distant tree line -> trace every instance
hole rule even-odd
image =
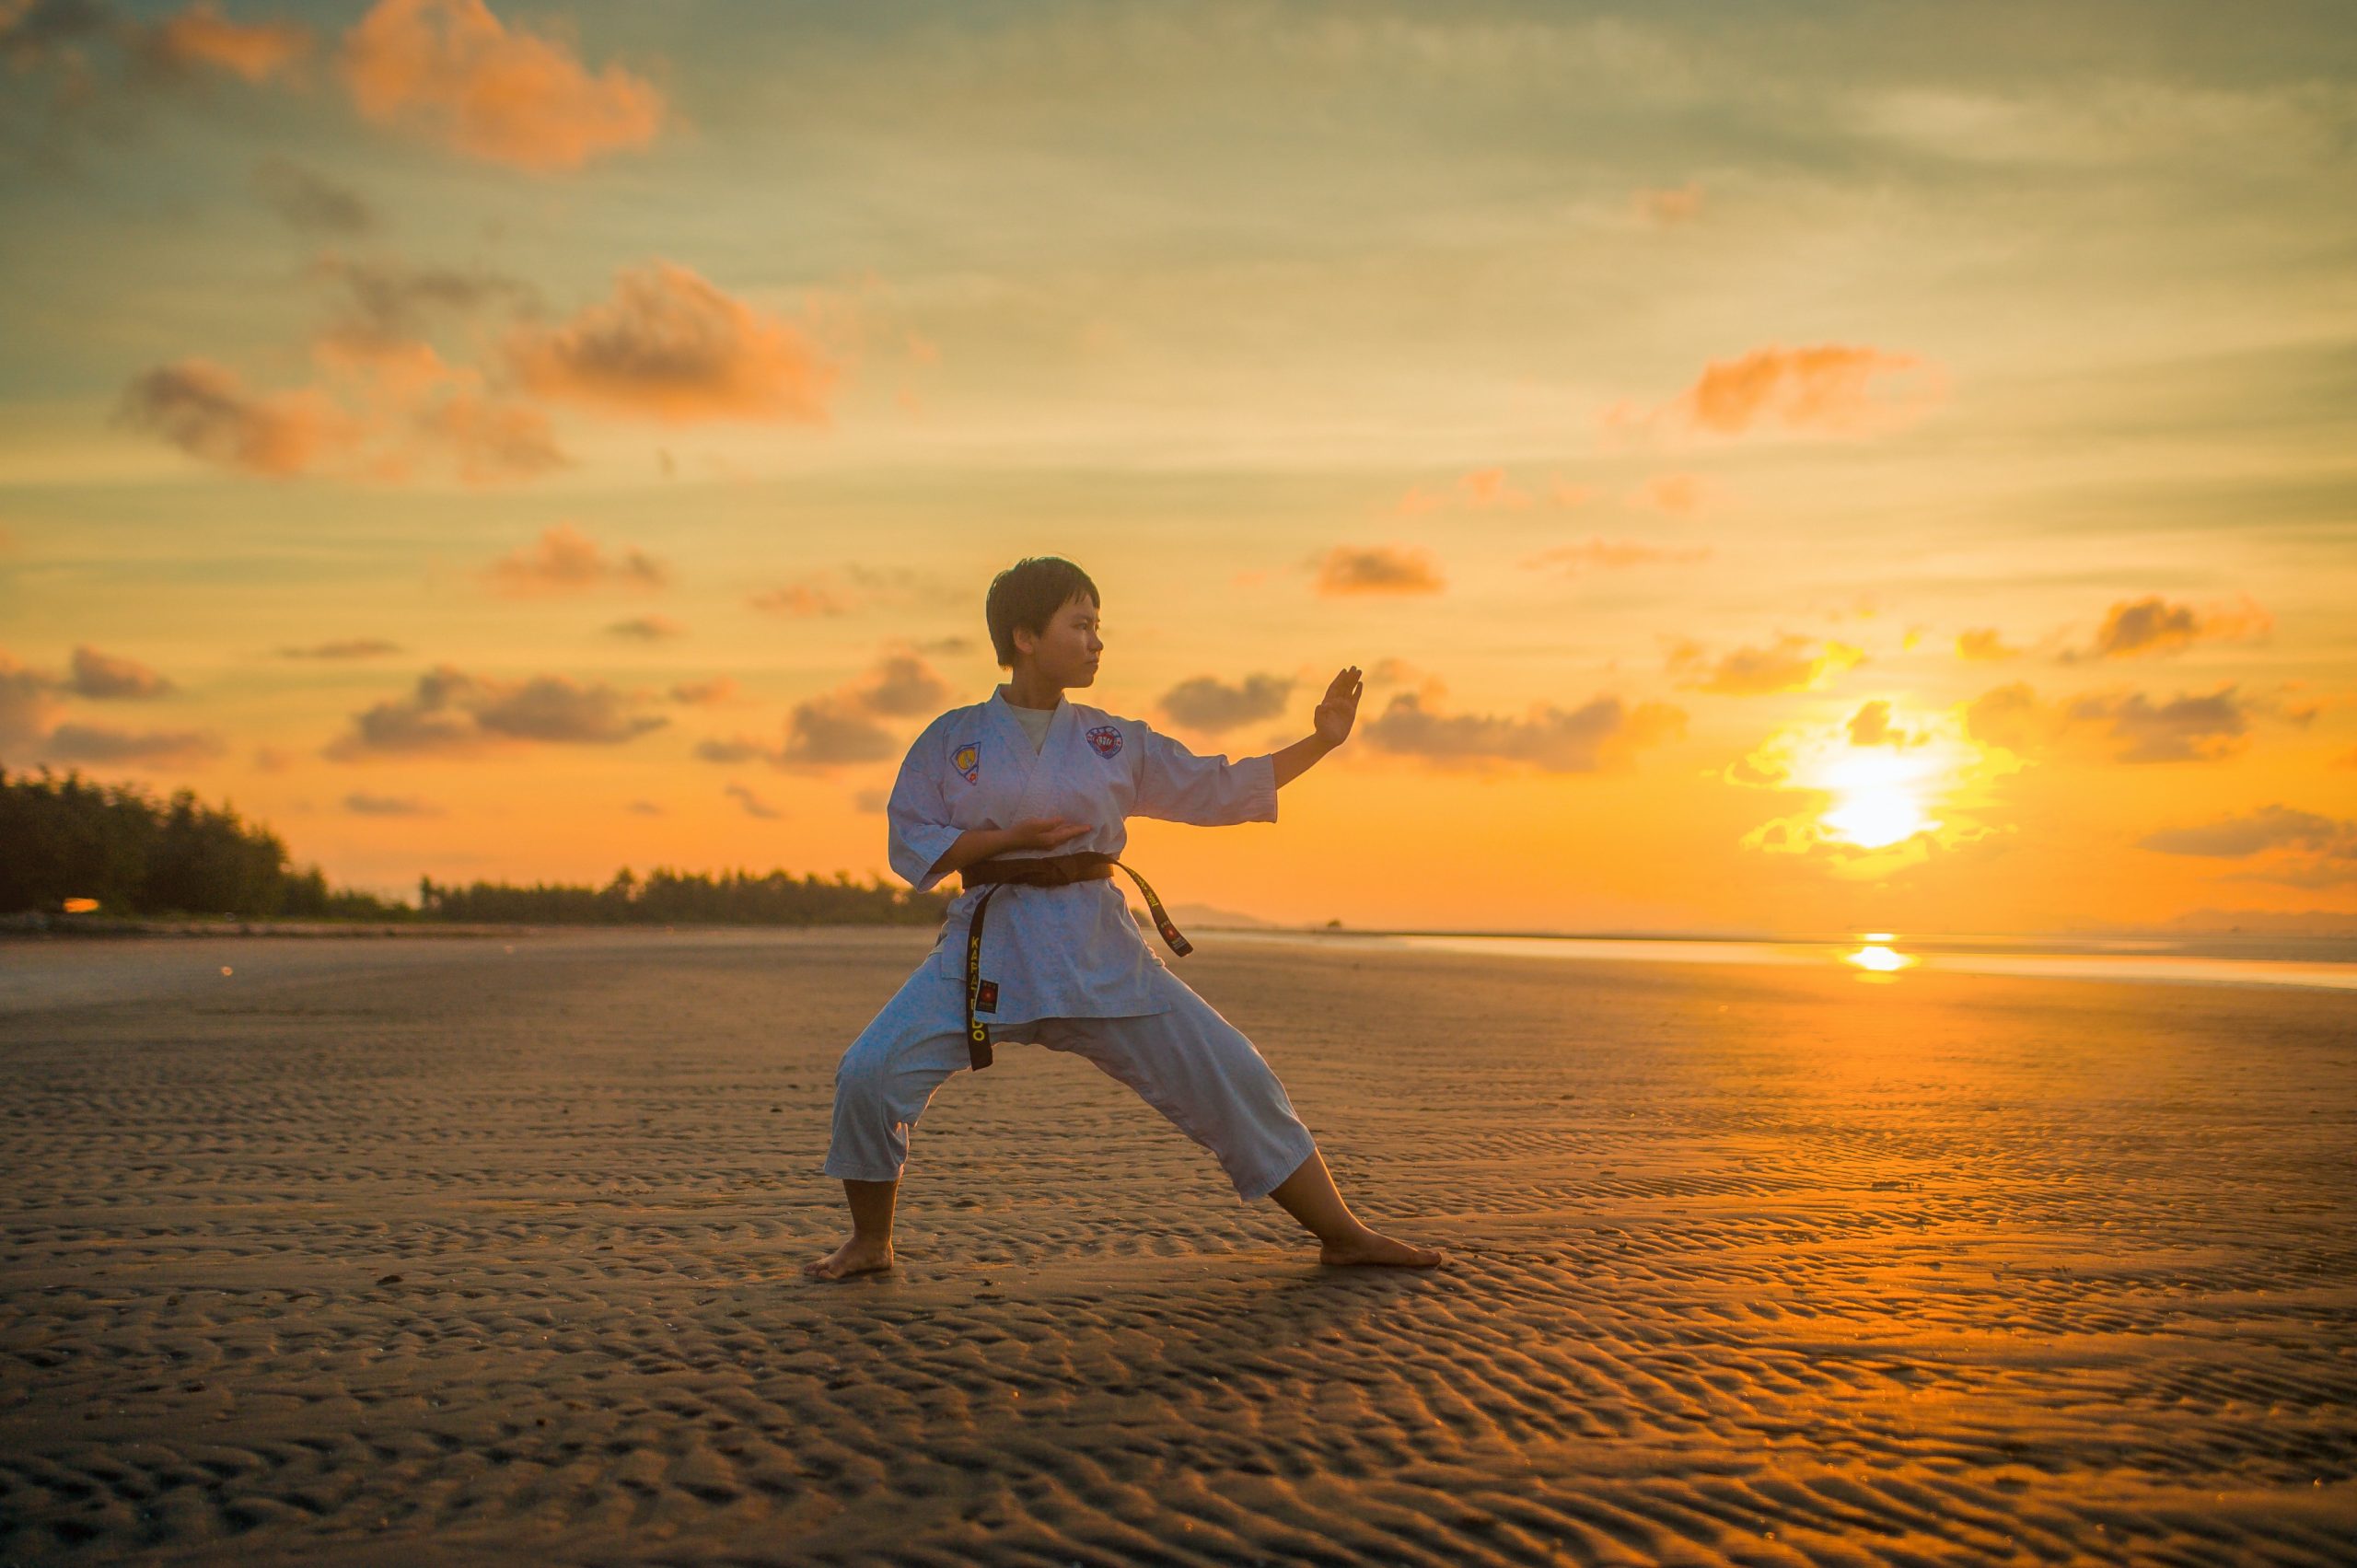
[[[423,877],[417,906],[331,885],[317,865],[295,869],[283,840],[260,823],[248,823],[226,805],[210,808],[185,788],[160,801],[133,784],[97,784],[70,771],[62,780],[44,766],[36,776],[0,770],[0,913],[89,909],[105,915],[401,920],[525,923],[938,924],[950,895],[919,894],[883,882],[736,871],[719,877],[656,869],[642,881],[625,867],[604,888],[554,884],[441,886]]]

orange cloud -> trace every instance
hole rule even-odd
[[[540,412],[491,396],[480,371],[447,364],[424,343],[375,342],[333,333],[314,343],[314,355],[327,376],[326,383],[273,393],[249,391],[236,373],[203,359],[188,359],[149,370],[129,383],[118,407],[116,422],[160,436],[193,457],[247,472],[277,478],[319,473],[390,482],[410,479],[422,463],[446,464],[468,483],[486,484],[536,476],[567,463]]]
[[[1460,476],[1449,491],[1431,494],[1412,485],[1398,505],[1399,512],[1412,514],[1450,507],[1471,509],[1518,509],[1531,505],[1531,495],[1513,483],[1502,468],[1471,470]]]
[[[1628,497],[1632,504],[1668,515],[1684,516],[1699,510],[1704,502],[1704,483],[1698,476],[1681,473],[1651,476]]]
[[[883,656],[872,670],[842,687],[796,703],[787,714],[781,741],[774,745],[746,736],[707,739],[694,749],[699,760],[727,764],[760,760],[789,771],[822,772],[837,766],[883,761],[897,755],[901,745],[878,719],[935,713],[949,695],[949,687],[920,656],[895,651]]]
[[[261,83],[287,70],[309,52],[313,39],[308,29],[290,22],[237,23],[221,15],[213,0],[200,0],[157,26],[145,41],[145,51],[157,62],[170,67],[206,66],[229,72],[250,83]]]
[[[1818,653],[1814,640],[1801,634],[1781,633],[1772,644],[1761,647],[1743,646],[1713,660],[1701,645],[1684,638],[1673,641],[1666,666],[1670,672],[1689,677],[1679,684],[1719,694],[1756,695],[1813,689],[1832,676],[1865,661],[1861,649],[1836,642],[1826,642]]]
[[[2271,616],[2247,598],[2240,606],[2206,610],[2151,596],[2138,600],[2118,602],[2111,606],[2091,645],[2086,651],[2064,655],[2065,660],[2119,658],[2177,653],[2201,641],[2248,641],[2264,637],[2272,628]]]
[[[669,723],[667,717],[633,712],[639,700],[600,683],[580,684],[562,677],[542,676],[517,682],[474,676],[444,664],[423,675],[410,695],[383,701],[353,716],[351,729],[323,749],[322,755],[340,761],[407,755],[471,756],[508,742],[618,745]]]
[[[1631,540],[1610,540],[1596,537],[1582,542],[1552,548],[1523,560],[1524,568],[1535,570],[1560,569],[1564,575],[1575,575],[1584,571],[1620,569],[1648,564],[1696,563],[1709,557],[1709,547],[1662,547]]]
[[[1956,651],[1960,659],[1976,662],[1999,662],[2017,656],[2020,650],[2006,645],[1998,631],[1992,628],[1967,629],[1956,637]]]
[[[1928,732],[1910,732],[1894,728],[1890,723],[1891,710],[1888,701],[1878,699],[1863,703],[1844,726],[1849,746],[1864,748],[1887,746],[1902,749],[1926,743],[1931,738]]]
[[[605,629],[608,634],[627,639],[654,642],[674,639],[685,634],[685,628],[670,618],[651,614],[623,620],[609,624]]]
[[[610,560],[598,544],[566,522],[549,527],[533,543],[493,563],[481,575],[497,591],[514,598],[578,592],[611,584],[637,589],[657,589],[668,585],[669,575],[663,563],[634,547],[618,559]]]
[[[716,419],[785,420],[821,424],[838,371],[796,328],[739,302],[687,268],[658,260],[650,269],[621,272],[612,299],[588,308],[557,328],[519,327],[507,340],[508,361],[524,384],[540,396],[575,401],[607,412],[677,424]]]
[[[598,155],[649,144],[664,127],[665,98],[651,83],[611,63],[594,75],[564,44],[503,24],[481,0],[379,0],[345,37],[341,70],[356,109],[372,122],[421,134],[467,155],[537,174],[575,168]]]
[[[2041,702],[2028,684],[2017,682],[1985,692],[1964,710],[1968,731],[1974,740],[2027,757],[2050,745],[2090,741],[2112,761],[2132,763],[2215,761],[2235,755],[2246,748],[2255,709],[2230,683],[2208,693],[2183,693],[2161,703],[2140,692],[2094,692],[2050,704]]]
[[[1364,726],[1365,739],[1375,749],[1427,760],[1444,767],[1482,766],[1498,763],[1528,763],[1544,772],[1579,773],[1620,770],[1631,765],[1638,749],[1683,734],[1686,714],[1675,706],[1649,702],[1629,706],[1616,697],[1598,697],[1573,712],[1536,703],[1524,717],[1468,714],[1444,714],[1429,710],[1417,693],[1394,694],[1382,713]]]
[[[274,394],[250,394],[233,371],[203,359],[189,359],[148,370],[127,386],[116,415],[118,422],[156,433],[194,457],[259,474],[283,478],[310,470],[331,453],[349,448],[358,436],[358,425],[327,394],[315,387]]]
[[[1391,545],[1359,547],[1337,545],[1317,561],[1316,591],[1327,595],[1438,593],[1445,586],[1437,565],[1426,551]]]
[[[1643,436],[1661,427],[1727,436],[1740,436],[1771,424],[1792,431],[1839,436],[1864,435],[1898,427],[1913,421],[1945,394],[1945,381],[1937,368],[1915,355],[1864,346],[1824,344],[1796,348],[1767,346],[1725,361],[1711,361],[1693,385],[1666,405],[1648,411],[1616,403],[1602,417],[1608,433]],[[1873,396],[1877,377],[1912,374],[1895,399]]]
[[[1660,226],[1677,226],[1693,221],[1702,207],[1702,192],[1699,185],[1689,181],[1681,187],[1666,189],[1641,189],[1632,196],[1632,205],[1639,214]]]
[[[168,694],[176,689],[170,680],[150,668],[126,657],[107,655],[85,645],[73,649],[69,687],[79,695],[97,700],[146,699]]]

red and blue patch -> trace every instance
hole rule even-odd
[[[979,778],[979,748],[977,743],[967,743],[958,747],[953,754],[953,764],[969,784],[977,783]]]
[[[1122,734],[1115,726],[1102,726],[1087,730],[1086,738],[1096,752],[1102,758],[1109,759],[1117,755],[1122,748]]]

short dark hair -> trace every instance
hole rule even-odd
[[[1101,608],[1101,598],[1095,584],[1081,568],[1062,557],[1027,557],[996,575],[989,588],[986,602],[986,619],[998,664],[1012,668],[1017,654],[1012,633],[1019,626],[1041,634],[1056,613],[1069,601],[1084,596]]]

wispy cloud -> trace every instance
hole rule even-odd
[[[668,717],[637,711],[642,700],[599,683],[577,683],[563,677],[540,676],[518,681],[479,677],[445,664],[422,676],[411,694],[377,703],[353,716],[349,731],[324,749],[323,754],[339,761],[406,755],[469,757],[511,743],[619,745],[668,724]]]
[[[1602,696],[1569,712],[1548,704],[1536,704],[1523,716],[1439,713],[1427,708],[1419,693],[1393,695],[1384,711],[1364,726],[1366,742],[1378,750],[1422,759],[1446,767],[1525,762],[1548,772],[1585,773],[1627,767],[1638,750],[1683,734],[1686,714],[1675,706],[1655,703],[1624,703],[1619,697]]]
[[[2064,662],[2135,657],[2179,653],[2200,642],[2217,641],[2241,642],[2263,639],[2272,629],[2272,618],[2255,602],[2206,609],[2153,596],[2112,604],[2088,648],[2064,653]]]
[[[521,326],[513,331],[505,347],[510,366],[524,385],[540,397],[576,403],[607,413],[680,424],[713,420],[784,421],[822,424],[840,367],[799,328],[737,300],[685,266],[659,260],[646,269],[621,271],[611,297],[553,327]]]
[[[1178,724],[1213,735],[1281,714],[1295,682],[1292,678],[1260,673],[1248,675],[1235,683],[1226,683],[1208,675],[1186,679],[1165,693],[1159,703],[1163,712]]]
[[[578,593],[610,586],[640,590],[660,589],[669,582],[668,567],[635,546],[610,558],[601,547],[569,523],[558,523],[544,530],[536,540],[491,563],[481,575],[496,592],[512,597],[533,597]]]
[[[600,156],[649,144],[660,134],[668,118],[664,95],[652,82],[614,63],[594,72],[563,41],[504,23],[480,0],[378,0],[344,38],[339,68],[357,110],[368,120],[432,139],[462,154],[538,174],[574,169]]]
[[[67,685],[77,695],[99,700],[137,700],[163,696],[176,691],[174,684],[157,672],[127,657],[107,655],[85,645],[73,649]]]
[[[1871,346],[1828,343],[1795,347],[1768,345],[1723,361],[1711,361],[1692,384],[1667,403],[1650,409],[1617,403],[1603,415],[1608,435],[1640,437],[1662,434],[1739,437],[1770,428],[1804,434],[1847,436],[1878,434],[1911,424],[1945,395],[1945,377],[1915,354]],[[1875,389],[1887,377],[1900,380],[1897,394],[1876,397]]]
[[[1759,695],[1815,689],[1840,673],[1865,661],[1861,649],[1837,642],[1822,642],[1801,634],[1780,633],[1772,643],[1759,646],[1741,646],[1713,658],[1702,645],[1689,639],[1673,639],[1666,667],[1688,688],[1726,695]]]
[[[1428,552],[1419,548],[1386,544],[1366,547],[1337,545],[1314,560],[1317,591],[1327,596],[1427,594],[1440,592],[1446,585],[1439,567]]]

